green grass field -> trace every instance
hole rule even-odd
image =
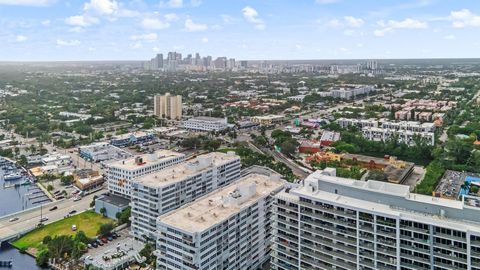
[[[44,226],[44,227],[36,229],[20,238],[12,243],[13,246],[19,249],[35,248],[39,248],[44,237],[50,235],[52,238],[57,235],[73,235],[77,232],[71,229],[72,225],[77,225],[77,231],[83,231],[89,237],[95,237],[99,228],[102,224],[114,222],[112,220],[94,212],[95,211],[87,211],[73,216]]]

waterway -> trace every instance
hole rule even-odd
[[[9,173],[22,172],[21,169],[1,158],[0,159],[0,165],[4,169],[0,168],[0,217],[30,208],[50,201],[47,195],[35,184],[25,184],[30,179],[27,175],[14,180],[5,181],[4,176]],[[41,269],[36,266],[34,258],[26,254],[22,254],[17,250],[5,243],[0,249],[0,260],[13,260],[13,268],[0,268],[0,269],[27,270],[34,270]]]
[[[13,262],[13,267],[9,268],[0,268],[0,269],[23,270],[38,270],[42,269],[37,266],[34,258],[26,254],[22,254],[16,249],[12,247],[5,246],[0,249],[0,260],[12,260]]]

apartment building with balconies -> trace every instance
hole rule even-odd
[[[201,269],[206,270],[221,269],[232,270],[259,269],[270,257],[271,220],[273,196],[283,188],[284,182],[279,178],[256,174],[251,174],[230,185],[214,192],[182,208],[158,218],[157,264],[157,269],[170,270],[182,269],[187,270]]]
[[[151,154],[141,155],[122,160],[118,160],[105,164],[108,187],[109,192],[126,198],[130,199],[132,181],[137,178],[175,165],[185,161],[185,155],[180,153],[168,150],[159,150]]]
[[[278,270],[309,269],[356,269],[369,270],[380,269],[403,270],[424,269],[453,270],[459,269],[480,270],[480,209],[477,203],[469,203],[411,193],[408,186],[376,181],[362,181],[336,177],[334,169],[320,170],[308,176],[298,188],[282,191],[275,196],[273,236],[272,269]]]
[[[232,152],[228,153],[219,153],[215,152],[196,157],[196,158],[136,179],[132,184],[131,201],[131,235],[138,239],[143,240],[147,239],[156,240],[156,220],[158,216],[167,213],[231,183],[240,178],[240,158]]]

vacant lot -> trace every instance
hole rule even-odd
[[[17,240],[12,243],[13,246],[19,249],[36,248],[40,246],[42,241],[45,236],[50,235],[52,238],[57,235],[73,235],[77,232],[72,230],[72,225],[77,225],[77,231],[83,231],[89,237],[95,237],[99,228],[102,224],[114,222],[113,220],[104,217],[92,211],[87,211],[76,215],[72,216],[44,226],[44,227],[36,229]]]

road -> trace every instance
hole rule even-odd
[[[293,161],[287,158],[282,154],[276,151],[273,151],[269,149],[264,148],[263,151],[269,155],[275,158],[276,161],[283,163],[291,169],[293,173],[294,174],[302,180],[305,179],[310,173],[304,170],[308,170],[302,167]]]
[[[15,215],[10,215],[0,218],[0,242],[2,242],[6,239],[9,239],[16,235],[26,232],[36,227],[40,220],[41,212],[43,217],[47,217],[50,219],[43,223],[48,224],[64,218],[70,211],[75,210],[79,213],[88,209],[94,195],[98,195],[105,191],[100,191],[95,193],[87,195],[79,201],[74,201],[71,199],[55,202],[45,204],[42,209],[31,209]],[[18,217],[19,219],[13,222],[8,221],[13,217]],[[58,209],[51,211],[48,210],[53,206],[57,206]]]

